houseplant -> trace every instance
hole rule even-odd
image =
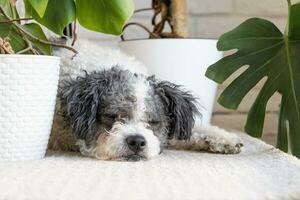
[[[84,0],[59,0],[24,0],[24,4],[26,9],[26,16],[22,18],[18,14],[14,0],[0,0],[0,73],[1,89],[0,102],[1,106],[0,119],[0,160],[35,159],[42,158],[45,153],[52,123],[53,117],[58,80],[59,70],[59,58],[51,56],[51,46],[66,48],[72,51],[76,54],[78,52],[70,46],[49,41],[45,35],[40,25],[41,24],[53,32],[59,35],[63,35],[64,28],[69,24],[78,20],[81,25],[91,30],[104,33],[119,35],[122,31],[123,26],[133,12],[133,2],[129,0],[118,1],[118,0],[103,1],[91,0],[88,2]]]
[[[225,51],[235,49],[234,53],[220,60],[209,67],[206,73],[207,77],[219,83],[223,83],[229,76],[243,66],[247,65],[249,67],[231,83],[223,92],[217,101],[223,106],[230,109],[237,109],[240,103],[248,92],[260,81],[264,78],[266,78],[262,88],[249,112],[245,127],[245,131],[251,135],[257,137],[262,137],[266,106],[269,100],[274,93],[279,93],[282,95],[278,122],[277,147],[286,152],[290,150],[290,152],[300,158],[300,55],[300,3],[293,4],[288,0],[288,16],[286,29],[283,34],[272,22],[263,19],[253,18],[247,20],[233,30],[226,33],[220,37],[217,46],[218,50]]]
[[[125,28],[132,26],[138,26],[149,33],[149,39],[128,40],[125,36],[122,37],[123,41],[119,43],[121,49],[128,54],[133,55],[139,60],[145,63],[151,74],[155,74],[159,78],[171,81],[184,86],[199,98],[199,104],[203,106],[201,123],[205,125],[210,123],[211,115],[213,108],[214,99],[217,85],[208,79],[204,75],[208,65],[209,65],[222,57],[222,54],[215,50],[216,40],[206,39],[191,39],[187,38],[188,34],[187,27],[187,1],[183,0],[152,0],[152,8],[137,10],[136,12],[147,10],[153,10],[154,14],[152,20],[153,29],[150,30],[142,24],[134,22],[128,23]],[[166,27],[170,27],[170,31],[166,31]]]

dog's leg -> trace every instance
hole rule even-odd
[[[174,139],[169,141],[169,147],[180,150],[184,150],[207,151],[215,153],[233,154],[238,153],[242,150],[241,149],[242,145],[243,147],[242,140],[236,135],[228,132],[224,130],[214,126],[210,126],[206,127],[197,126],[193,129],[193,133],[190,139],[186,141],[184,140],[174,140]]]

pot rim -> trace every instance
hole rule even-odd
[[[42,59],[55,59],[60,60],[60,57],[56,56],[42,55],[25,54],[24,54],[0,54],[0,58],[8,57],[21,58],[30,58],[30,57]]]
[[[133,39],[129,39],[122,41],[122,40],[118,42],[121,43],[136,41],[141,41],[156,40],[191,40],[206,41],[218,41],[218,39],[208,38],[195,38],[197,37],[193,38],[192,37],[190,38],[147,38]]]

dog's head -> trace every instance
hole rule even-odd
[[[83,154],[95,156],[100,159],[115,160],[138,160],[142,158],[147,159],[159,154],[169,139],[187,140],[191,136],[192,128],[194,124],[194,117],[198,112],[193,96],[189,93],[182,90],[179,86],[166,81],[162,82],[157,81],[154,77],[147,77],[143,75],[134,74],[126,70],[122,70],[116,66],[111,69],[87,74],[64,82],[61,91],[61,100],[63,110],[79,142]]]

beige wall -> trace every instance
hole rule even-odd
[[[230,30],[248,18],[253,17],[262,17],[272,21],[282,30],[284,30],[287,13],[287,6],[285,0],[188,0],[189,10],[189,33],[190,37],[212,38],[217,38],[223,33]],[[230,111],[221,107],[221,106],[216,103],[213,119],[213,123],[226,128],[232,128],[242,130],[246,119],[246,115],[249,108],[260,88],[261,83],[255,89],[250,92],[237,111]],[[278,108],[280,101],[280,95],[275,95],[271,100],[267,109],[266,120],[264,131],[264,140],[274,145],[277,121]],[[107,36],[79,29],[80,36],[88,38],[106,45],[116,46],[119,38],[111,36]],[[132,21],[137,21],[150,27],[150,19],[152,15],[152,11],[138,14],[132,18]],[[132,28],[126,32],[126,38],[144,38],[148,36],[140,28]],[[141,8],[150,7],[151,3],[151,0],[135,0],[136,4],[136,9]],[[228,82],[219,87],[218,94],[225,88]]]
[[[191,14],[190,23],[190,32],[191,36],[198,36],[212,38],[217,38],[225,31],[231,30],[233,28],[249,17],[263,17],[272,21],[282,29],[285,27],[285,19],[287,12],[286,0],[188,0],[189,6],[190,16]]]

